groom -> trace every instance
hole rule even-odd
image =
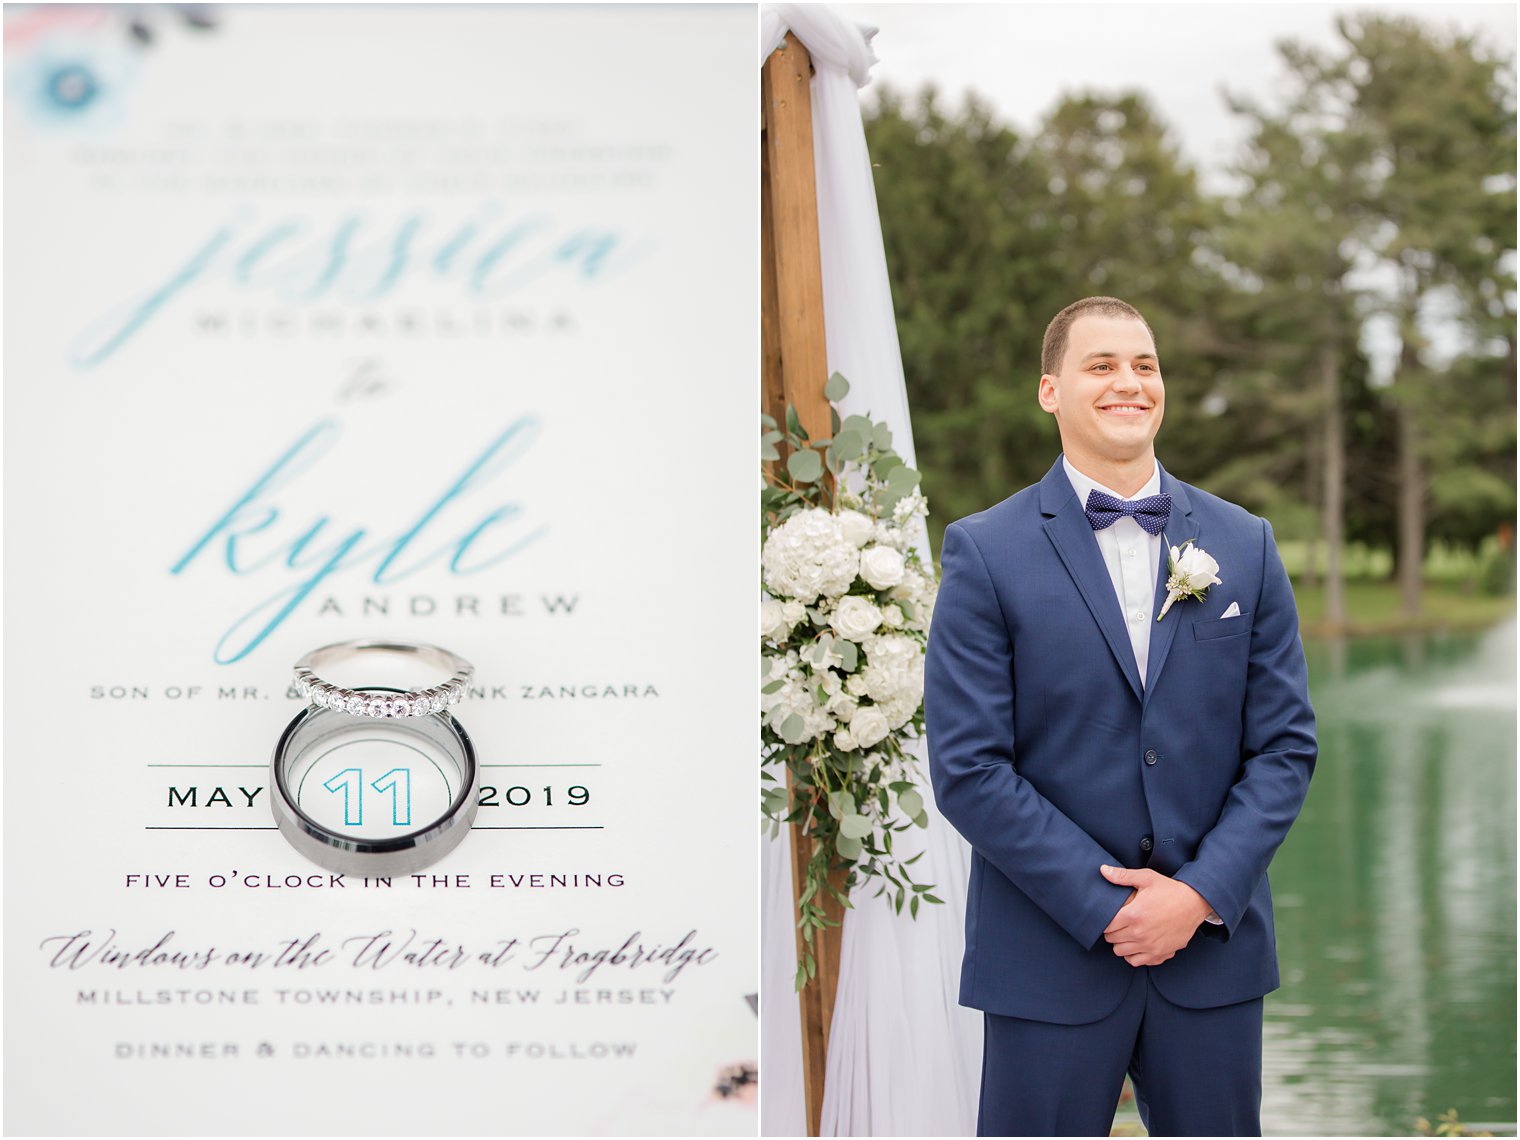
[[[973,846],[960,1002],[984,1011],[985,1039],[979,1135],[1108,1135],[1125,1073],[1131,1074],[1142,1119],[1151,1135],[1257,1135],[1260,1131],[1262,999],[1278,982],[1267,866],[1301,808],[1315,760],[1316,740],[1294,600],[1267,522],[1166,474],[1153,454],[1166,398],[1153,335],[1140,313],[1121,300],[1100,297],[1074,302],[1054,318],[1045,334],[1038,402],[1056,418],[1064,453],[1038,485],[948,527],[927,656],[925,699],[932,775],[939,808]],[[1182,587],[1208,585],[1202,596],[1169,590],[1169,548],[1187,547],[1188,564],[1218,565]]]

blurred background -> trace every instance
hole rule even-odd
[[[1059,308],[1082,295],[1116,294],[1144,311],[1156,334],[1169,400],[1157,451],[1169,471],[1271,519],[1296,588],[1320,727],[1321,761],[1305,812],[1273,866],[1284,986],[1267,1001],[1265,1127],[1274,1134],[1515,1133],[1515,794],[1516,240],[1515,6],[1511,5],[859,5],[837,5],[846,18],[878,28],[873,81],[862,94],[917,446],[936,551],[944,526],[1040,479],[1060,450],[1054,423],[1035,403],[1042,330]],[[1139,1127],[1127,1105],[1117,1127]]]

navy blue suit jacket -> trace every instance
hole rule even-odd
[[[1220,580],[1203,601],[1179,600],[1151,631],[1146,685],[1142,686],[1121,610],[1091,527],[1059,460],[1040,483],[947,528],[942,577],[927,649],[925,699],[932,779],[939,809],[973,846],[960,1002],[997,1014],[1067,1024],[1095,1022],[1117,1008],[1134,970],[1101,936],[1130,892],[1103,879],[1099,864],[1153,869],[1195,887],[1224,922],[1202,926],[1185,948],[1151,972],[1155,985],[1172,1003],[1191,1008],[1215,1007],[1261,996],[1278,985],[1268,864],[1301,807],[1315,761],[1316,741],[1295,603],[1267,522],[1161,472],[1161,484],[1174,503],[1163,546],[1190,540],[1218,560]],[[1155,612],[1165,597],[1164,549]],[[1241,616],[1220,618],[1233,601]]]

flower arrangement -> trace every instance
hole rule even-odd
[[[858,414],[843,419],[831,408],[832,439],[811,440],[791,407],[787,407],[785,428],[763,415],[762,455],[767,464],[762,495],[762,808],[774,836],[783,822],[798,824],[812,844],[804,888],[797,901],[805,948],[795,978],[799,990],[817,971],[811,948],[814,932],[830,924],[821,903],[829,895],[848,908],[848,891],[865,877],[878,877],[899,914],[905,904],[915,918],[921,902],[938,903],[931,886],[912,882],[907,861],[892,855],[892,834],[928,823],[912,757],[902,745],[922,733],[923,657],[937,584],[910,542],[910,530],[928,513],[918,474],[893,451],[889,427]],[[832,405],[848,393],[848,382],[836,372],[824,391]],[[829,877],[836,868],[847,868],[842,891]],[[791,447],[783,466],[777,444]]]

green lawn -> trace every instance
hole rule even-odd
[[[1397,585],[1385,580],[1352,579],[1346,582],[1346,603],[1349,621],[1348,633],[1380,633],[1443,629],[1481,629],[1492,625],[1515,612],[1514,594],[1490,595],[1470,589],[1462,582],[1427,578],[1419,617],[1407,618],[1401,613],[1401,602]],[[1307,587],[1295,582],[1295,595],[1304,632],[1311,635],[1332,632],[1324,626],[1324,589],[1322,585]]]
[[[1381,633],[1444,629],[1485,629],[1515,612],[1516,601],[1510,575],[1498,569],[1499,552],[1492,542],[1476,553],[1440,547],[1433,548],[1424,568],[1424,588],[1419,616],[1404,617],[1397,584],[1388,577],[1393,567],[1389,552],[1353,545],[1347,548],[1344,560],[1349,633]],[[1280,544],[1283,561],[1293,579],[1303,630],[1310,635],[1333,632],[1324,625],[1324,591],[1322,581],[1306,586],[1304,573],[1308,556],[1307,544],[1287,541]]]

